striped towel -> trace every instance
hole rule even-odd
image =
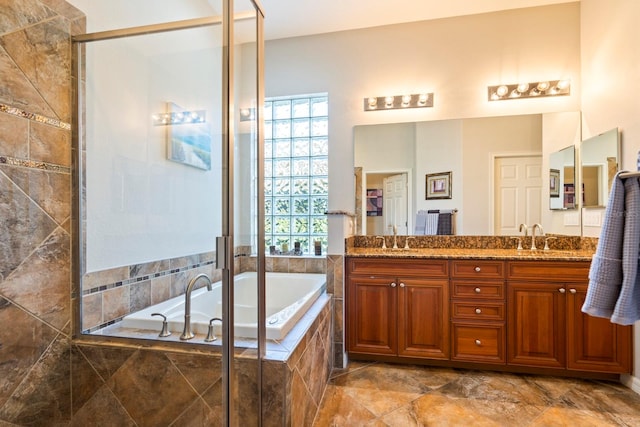
[[[439,210],[429,210],[427,214],[427,217],[425,233],[427,235],[436,235],[438,227]]]

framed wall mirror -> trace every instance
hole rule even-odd
[[[592,207],[605,207],[611,186],[616,173],[619,169],[620,159],[620,141],[618,127],[582,141],[580,146],[581,172],[581,186],[582,206],[587,208]]]
[[[561,150],[551,153],[549,157],[549,208],[552,210],[567,210],[576,209],[579,205],[579,200],[575,196],[575,189],[577,185],[577,180],[575,164],[575,147],[572,145]]]

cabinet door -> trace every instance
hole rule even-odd
[[[586,296],[587,285],[569,285],[567,295],[567,358],[568,368],[584,371],[589,371],[619,373],[631,373],[631,326],[623,326],[614,324],[608,319],[589,316],[581,312]]]
[[[566,351],[565,332],[566,305],[565,296],[566,288],[563,284],[525,282],[508,282],[509,335],[508,344],[508,364],[514,365],[564,368]]]
[[[360,353],[392,355],[397,354],[397,342],[396,338],[397,322],[397,290],[394,278],[386,277],[368,277],[355,275],[350,277],[347,283],[349,299],[347,309],[347,329],[348,351]]]
[[[398,282],[398,355],[405,356],[438,359],[449,359],[448,281],[440,279],[420,279],[400,278]]]

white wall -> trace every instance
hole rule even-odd
[[[582,94],[583,128],[583,138],[587,138],[616,127],[620,128],[622,140],[622,169],[637,170],[636,161],[640,145],[640,78],[640,50],[637,45],[640,38],[640,27],[637,22],[640,15],[640,3],[636,0],[582,0],[581,15],[581,45],[583,89]],[[640,324],[636,322],[634,345],[634,375],[626,382],[640,394]],[[594,234],[598,235],[600,230],[595,230]]]
[[[87,88],[90,95],[86,109],[87,121],[87,272],[91,271],[212,251],[221,228],[220,202],[221,198],[220,125],[220,93],[221,70],[219,49],[150,55],[143,39],[96,42],[87,46]],[[167,127],[152,125],[152,114],[165,111],[167,101],[173,102],[186,109],[206,109],[208,130],[212,139],[212,170],[206,171],[167,160]],[[162,41],[162,36],[154,36],[156,42]]]
[[[564,111],[580,111],[580,13],[579,2],[559,5],[515,10],[303,37],[270,41],[266,42],[265,75],[266,97],[318,92],[328,92],[330,105],[329,210],[354,211],[353,182],[353,129],[355,125],[509,115]],[[572,83],[572,94],[565,97],[496,102],[487,101],[487,85],[537,80],[541,79],[568,78]],[[435,108],[363,112],[363,98],[367,96],[425,92],[435,92]],[[330,227],[330,240],[342,238],[341,230],[337,233]]]

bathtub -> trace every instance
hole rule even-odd
[[[326,288],[326,276],[322,274],[296,273],[275,273],[267,272],[266,277],[266,339],[282,340]],[[257,338],[257,274],[253,272],[246,272],[235,276],[234,327],[235,337]],[[175,333],[182,333],[184,325],[184,314],[185,296],[182,295],[130,314],[124,317],[120,326],[127,328],[146,329],[161,331],[163,318],[150,314],[161,313],[167,317],[169,330]],[[222,282],[215,282],[210,291],[203,287],[192,292],[191,313],[191,328],[194,333],[206,335],[210,319],[214,317],[222,318],[222,304],[221,300]],[[218,337],[221,333],[220,322],[214,322],[214,332]]]

